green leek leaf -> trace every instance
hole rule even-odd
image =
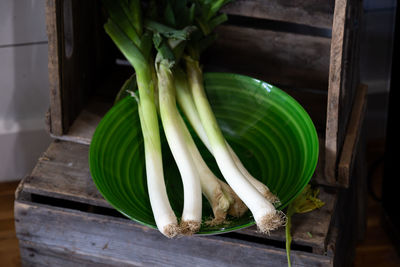
[[[288,264],[289,267],[291,266],[290,255],[290,247],[292,239],[291,234],[291,220],[292,216],[296,213],[304,213],[312,211],[315,209],[322,207],[325,203],[318,198],[319,193],[319,189],[312,189],[310,185],[307,185],[301,193],[297,196],[295,200],[289,204],[286,214],[286,226],[285,230],[286,238],[286,248]]]

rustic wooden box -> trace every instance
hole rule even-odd
[[[223,9],[229,16],[228,22],[218,28],[219,39],[204,55],[205,70],[229,71],[249,75],[271,83],[285,90],[297,99],[309,113],[319,132],[321,147],[319,164],[313,179],[321,184],[348,187],[352,165],[354,147],[358,140],[360,125],[365,104],[365,87],[359,85],[359,29],[362,7],[361,0],[290,0],[236,0]],[[51,104],[47,118],[51,135],[60,139],[89,144],[93,133],[100,119],[111,106],[113,98],[125,79],[132,73],[132,68],[118,64],[123,58],[103,30],[104,19],[101,10],[101,1],[95,0],[80,1],[74,0],[47,0],[46,11],[49,42],[49,64]]]
[[[20,245],[21,259],[24,266],[211,266],[286,266],[286,260],[284,227],[273,232],[267,237],[258,233],[254,227],[231,233],[213,236],[204,236],[184,237],[172,240],[166,238],[156,230],[143,226],[126,218],[113,209],[100,195],[91,179],[88,167],[88,146],[68,141],[55,141],[39,160],[33,172],[21,182],[16,192],[15,209],[15,226]],[[356,199],[363,187],[359,185],[364,177],[363,168],[355,168],[350,187],[344,191],[320,186],[320,198],[327,204],[320,209],[310,213],[293,215],[292,237],[292,266],[347,266],[351,263],[355,245],[364,219],[362,214],[355,211],[362,209],[363,202]],[[355,163],[359,166],[364,164],[363,158],[358,155]]]
[[[113,209],[101,196],[93,184],[88,167],[88,150],[92,135],[99,121],[111,106],[116,93],[133,69],[121,63],[123,58],[103,31],[103,19],[99,0],[46,0],[46,14],[49,43],[49,72],[51,103],[47,119],[50,134],[57,139],[41,157],[31,175],[22,181],[16,193],[15,211],[16,229],[20,244],[22,261],[25,265],[74,266],[110,266],[162,265],[185,266],[191,264],[199,266],[286,266],[284,228],[267,237],[259,234],[254,227],[236,232],[215,236],[199,236],[168,240],[159,233],[125,218]],[[204,55],[205,70],[234,72],[249,75],[275,84],[296,98],[309,113],[317,128],[320,140],[320,159],[312,181],[320,187],[322,200],[327,204],[319,210],[293,217],[293,233],[292,260],[293,266],[343,266],[350,264],[356,240],[362,235],[365,221],[364,164],[361,133],[365,102],[366,87],[359,84],[358,64],[359,50],[359,22],[361,18],[361,0],[237,0],[224,8],[230,19],[228,23],[218,28],[219,39]]]

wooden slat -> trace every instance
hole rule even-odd
[[[337,140],[339,156],[342,152],[343,146],[346,136],[347,128],[349,124],[350,117],[358,88],[360,83],[359,60],[358,61],[360,50],[359,46],[360,32],[360,14],[362,10],[362,1],[356,0],[349,0],[347,16],[345,39],[344,47],[342,79],[339,103],[338,118],[338,135]]]
[[[333,19],[333,1],[327,0],[306,0],[308,1],[300,0],[237,0],[228,4],[222,11],[228,14],[275,20],[301,24],[324,28],[331,28]]]
[[[49,148],[39,160],[30,176],[23,180],[23,187],[25,192],[74,201],[104,207],[111,207],[102,197],[95,186],[89,172],[88,155],[88,146],[84,145],[76,144],[69,142],[56,142],[51,144]]]
[[[103,198],[97,190],[90,175],[88,164],[88,146],[76,143],[59,141],[51,144],[49,148],[41,158],[30,176],[23,180],[22,190],[26,193],[34,194],[51,197],[57,199],[64,199],[73,201],[103,207],[112,208]],[[326,205],[318,211],[297,216],[293,219],[293,242],[315,248],[324,249],[325,243],[336,201],[336,193],[321,189],[321,199],[326,202]],[[285,235],[283,229],[272,234],[270,238],[281,241],[285,240]],[[253,228],[243,230],[243,234],[247,235],[260,237],[254,226]],[[308,232],[312,233],[313,237],[309,237]]]
[[[217,31],[218,38],[215,44],[207,50],[203,58],[207,69],[213,68],[222,71],[234,72],[251,76],[276,85],[285,85],[297,88],[301,88],[327,90],[328,86],[330,38],[328,38],[291,33],[226,25],[227,26],[220,26]]]
[[[261,266],[267,262],[272,265],[281,266],[286,265],[286,253],[284,249],[279,249],[266,245],[245,241],[235,240],[221,236],[200,237],[200,236],[175,239],[167,239],[158,232],[128,220],[87,213],[17,200],[15,206],[17,236],[21,240],[45,245],[49,247],[62,248],[71,255],[90,255],[94,262],[109,261],[117,260],[123,265],[180,266],[194,265],[199,266],[225,266],[234,264],[236,266]],[[332,266],[331,259],[327,256],[292,250],[292,266]]]
[[[343,63],[344,43],[346,15],[348,4],[348,0],[335,0],[335,6],[332,33],[332,37],[330,53],[329,84],[327,106],[327,114],[325,148],[326,146],[325,155],[325,173],[327,182],[333,184],[336,182],[336,169],[338,150],[339,114],[338,116],[339,111],[340,97],[343,69]]]
[[[60,135],[63,133],[62,122],[62,104],[63,106],[61,95],[61,75],[59,67],[60,62],[59,49],[59,30],[60,26],[57,18],[59,15],[58,0],[46,0],[46,19],[48,42],[48,60],[49,78],[50,100],[50,109],[49,124],[48,122],[50,132],[56,135]]]
[[[340,22],[342,28],[343,39],[336,41],[342,44],[342,51],[338,47],[335,53],[331,53],[331,58],[336,57],[331,66],[337,64],[338,69],[333,72],[330,68],[330,80],[327,111],[326,144],[327,149],[326,160],[325,173],[327,177],[327,182],[340,185],[337,181],[339,173],[338,171],[339,157],[342,151],[350,118],[350,114],[359,84],[359,55],[360,23],[362,8],[362,3],[358,0],[346,0],[346,10],[341,11],[346,13],[342,26]],[[344,184],[341,186],[349,186]]]
[[[338,184],[343,186],[348,187],[350,182],[350,177],[352,173],[352,168],[354,164],[355,154],[356,149],[360,136],[360,130],[362,127],[366,106],[366,99],[367,85],[360,85],[358,90],[353,109],[351,115],[348,128],[341,155],[338,167]]]
[[[21,259],[22,266],[47,266],[68,267],[75,266],[98,267],[121,266],[132,266],[132,265],[116,260],[115,261],[101,257],[96,258],[86,254],[77,252],[73,253],[73,256],[71,256],[71,252],[62,247],[51,246],[44,244],[40,244],[28,241],[20,240],[19,243]]]

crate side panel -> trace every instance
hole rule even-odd
[[[63,134],[62,121],[62,111],[61,82],[61,75],[59,54],[60,52],[59,43],[60,33],[59,35],[60,24],[57,20],[60,11],[59,4],[58,0],[46,0],[46,28],[48,39],[48,63],[50,98],[50,111],[48,119],[48,126],[49,130],[52,134],[59,135]]]
[[[216,236],[212,237],[187,237],[176,239],[168,239],[161,235],[158,231],[144,227],[130,221],[47,206],[17,201],[15,210],[17,219],[16,228],[17,236],[21,240],[63,248],[68,251],[76,251],[79,247],[79,253],[100,257],[114,258],[124,262],[130,262],[137,264],[157,266],[176,265],[186,266],[194,263],[199,266],[224,266],[233,263],[237,266],[262,265],[267,261],[277,266],[286,264],[286,253],[284,249],[278,249],[259,244],[252,244],[252,242],[234,240]],[[292,251],[293,266],[323,266],[330,265],[332,260],[328,257],[302,252]]]
[[[334,22],[333,20],[331,51],[330,57],[331,61],[329,73],[329,84],[327,108],[326,137],[325,173],[326,179],[329,184],[335,184],[337,177],[337,165],[346,133],[357,86],[359,81],[359,68],[358,64],[359,50],[359,21],[361,17],[362,7],[361,2],[357,0],[336,0]]]
[[[116,266],[136,266],[134,265],[121,264],[121,262],[117,262],[108,260],[109,259],[100,258],[100,261],[94,261],[94,258],[89,255],[82,255],[77,251],[69,251],[68,249],[52,246],[48,246],[44,244],[39,244],[32,242],[20,240],[19,242],[21,262],[21,266],[53,266],[62,267],[79,266],[96,267],[94,266],[104,267],[113,265]]]
[[[361,132],[365,115],[367,103],[367,99],[366,95],[367,87],[366,85],[360,85],[358,89],[357,96],[355,100],[349,121],[349,125],[347,129],[347,133],[345,139],[343,143],[343,147],[339,163],[338,164],[338,184],[347,188],[350,184],[351,174],[353,173],[354,163],[357,153],[356,149],[361,137]]]
[[[339,156],[342,157],[344,144],[347,137],[346,137],[350,127],[354,127],[351,124],[351,111],[355,108],[357,92],[360,85],[359,59],[360,47],[359,43],[360,35],[360,25],[362,6],[362,2],[358,0],[351,0],[349,3],[346,22],[345,49],[343,60],[343,75],[341,83],[338,117],[338,135],[337,139]],[[341,178],[340,172],[337,172],[338,183],[348,187],[349,185],[349,180]],[[364,98],[361,94],[358,98]]]
[[[282,21],[301,24],[324,28],[328,28],[332,27],[334,5],[334,1],[318,0],[270,0],[237,0],[230,3],[225,7],[223,8],[223,12],[232,15],[236,15],[267,19]]]
[[[258,78],[276,85],[289,85],[296,88],[318,89],[326,91],[328,87],[329,63],[330,39],[316,36],[308,36],[300,34],[242,27],[230,25],[222,25],[217,30],[218,38],[213,46],[208,49],[203,58],[206,64],[224,71],[234,72],[247,75]]]

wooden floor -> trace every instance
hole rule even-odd
[[[18,241],[15,236],[14,221],[13,211],[14,203],[14,193],[17,187],[18,182],[10,182],[6,183],[0,183],[0,265],[8,267],[20,266],[19,254]]]
[[[357,246],[354,267],[376,267],[381,266],[388,267],[400,266],[400,259],[396,252],[394,247],[390,241],[388,235],[383,229],[381,220],[382,211],[380,203],[369,197],[368,206],[367,230],[365,239]],[[9,182],[7,183],[0,183],[0,266],[13,267],[20,266],[18,242],[15,236],[13,210],[14,192],[19,182]],[[377,169],[373,178],[377,192],[379,192],[379,183],[381,180],[382,167]]]

